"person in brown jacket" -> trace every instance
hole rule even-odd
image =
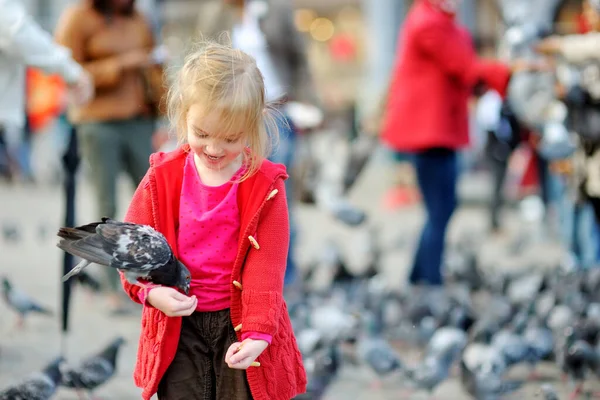
[[[98,217],[116,217],[116,184],[119,173],[124,169],[137,187],[149,167],[149,157],[152,151],[152,137],[154,132],[159,100],[162,95],[162,70],[153,54],[155,44],[150,25],[143,15],[135,9],[135,0],[82,0],[65,10],[56,28],[56,38],[59,43],[71,49],[73,56],[94,78],[96,94],[94,99],[85,106],[69,109],[70,120],[76,127],[83,157],[90,169],[90,177],[95,190]],[[108,269],[110,274],[109,278],[113,307],[121,307],[119,277],[117,270]]]

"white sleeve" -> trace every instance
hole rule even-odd
[[[600,34],[596,33],[589,33],[591,34],[575,35],[570,35],[560,38],[560,52],[567,62],[575,64],[591,60],[600,60]]]
[[[26,9],[19,0],[0,0],[0,51],[17,59],[26,65],[39,68],[48,73],[56,73],[60,75],[69,83],[73,83],[78,80],[83,70],[81,66],[72,59],[70,50],[55,43],[51,35],[40,27],[27,13]]]

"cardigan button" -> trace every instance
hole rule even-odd
[[[154,353],[158,353],[159,349],[159,345],[158,343],[153,346],[153,351]]]
[[[248,239],[251,243],[253,247],[257,250],[261,249],[260,248],[259,244],[253,236],[248,236]]]
[[[275,188],[274,190],[270,192],[270,193],[267,197],[266,199],[267,201],[270,200],[275,197],[275,196],[278,192],[277,188],[276,190]]]
[[[243,288],[241,283],[235,280],[233,281],[233,285],[241,291],[242,289]]]
[[[242,324],[238,324],[240,325],[237,325],[234,329],[235,332],[239,332],[242,328]]]

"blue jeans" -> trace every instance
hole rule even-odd
[[[441,285],[443,282],[441,269],[447,225],[457,205],[456,187],[458,176],[458,165],[456,152],[446,149],[432,149],[414,155],[414,163],[418,182],[422,195],[427,217],[416,253],[412,270],[409,279],[412,284],[421,283],[432,285]]]
[[[592,206],[588,202],[576,203],[570,194],[565,178],[558,176],[555,180],[555,188],[559,209],[559,216],[561,231],[561,238],[565,247],[574,258],[581,268],[589,268],[596,264],[596,254],[598,250],[597,235],[595,225],[596,223]]]
[[[290,284],[295,280],[297,273],[294,258],[295,245],[297,232],[293,211],[293,189],[294,183],[290,172],[294,162],[296,134],[292,121],[285,114],[281,115],[277,115],[277,124],[279,132],[279,141],[278,146],[273,149],[273,152],[269,159],[274,162],[284,164],[290,176],[285,182],[286,194],[288,204],[290,231],[290,238],[284,283],[286,286]]]

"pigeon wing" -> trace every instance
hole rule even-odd
[[[80,375],[79,378],[84,387],[91,390],[101,385],[110,379],[114,373],[114,369],[108,360],[100,357],[95,357],[85,362],[84,362],[79,370]]]
[[[40,374],[29,379],[0,393],[0,400],[49,400],[56,390],[56,387],[50,379],[44,375]]]
[[[104,241],[104,249],[108,252],[112,254],[111,266],[117,268],[124,270],[134,270],[147,273],[166,264],[172,258],[172,252],[170,247],[164,236],[160,233],[148,226],[142,225],[122,223],[116,224],[112,223],[109,223],[98,226],[97,231]]]

